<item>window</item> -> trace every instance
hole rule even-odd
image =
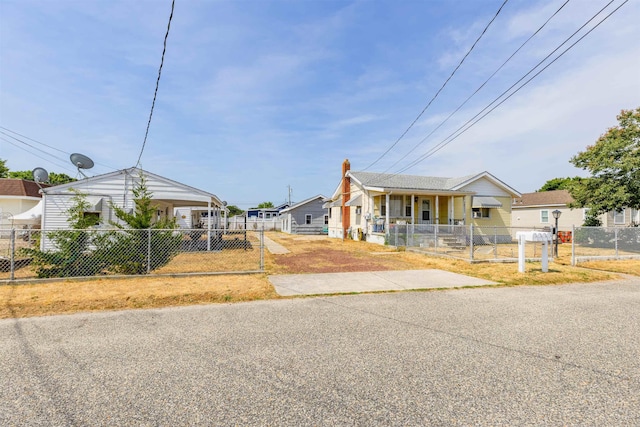
[[[541,210],[540,213],[540,222],[543,223],[549,223],[549,211],[547,210]]]
[[[490,209],[488,208],[472,208],[472,216],[474,219],[483,218],[490,218]]]
[[[324,215],[324,224],[327,225],[329,224],[329,215]]]
[[[411,217],[412,205],[411,201],[412,197],[410,196],[405,196],[405,217]]]
[[[310,225],[312,222],[312,215],[310,214],[306,214],[305,217],[305,223],[306,225]]]
[[[386,198],[385,196],[381,196],[381,216],[386,216]]]
[[[271,215],[273,214],[269,213],[266,213],[266,219],[271,219]]]
[[[640,224],[640,210],[636,209],[632,209],[631,214],[631,221],[635,224],[637,225]]]
[[[622,210],[614,212],[614,224],[624,224],[625,222],[625,209],[622,209]]]
[[[83,217],[88,220],[87,221],[87,225],[91,226],[95,226],[100,224],[100,213],[96,212],[83,212]]]

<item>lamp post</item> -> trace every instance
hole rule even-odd
[[[562,212],[556,209],[552,213],[553,216],[555,220],[555,257],[558,257],[558,221],[560,217]]]

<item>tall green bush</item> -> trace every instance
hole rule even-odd
[[[176,230],[178,226],[175,218],[161,218],[154,221],[157,208],[152,202],[152,195],[147,186],[145,176],[141,174],[137,183],[132,190],[134,197],[135,208],[131,213],[115,205],[111,204],[114,214],[122,222],[110,222],[117,230],[103,233],[97,244],[97,255],[108,265],[108,269],[114,273],[130,275],[146,274],[167,264],[179,252],[182,239],[182,234]]]
[[[91,248],[93,244],[93,234],[87,230],[95,224],[95,217],[85,216],[84,212],[90,207],[85,194],[72,189],[74,194],[71,200],[72,205],[67,212],[70,229],[47,232],[46,235],[53,246],[51,250],[44,251],[37,248],[21,248],[21,254],[32,258],[32,263],[35,267],[36,276],[40,278],[63,277],[92,276],[104,271],[105,263],[95,256]]]

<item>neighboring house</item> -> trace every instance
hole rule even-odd
[[[72,204],[72,198],[76,190],[86,195],[86,201],[91,205],[84,214],[96,217],[96,222],[108,226],[109,222],[118,222],[111,204],[132,212],[135,206],[132,190],[139,183],[141,172],[145,177],[147,189],[152,193],[153,202],[157,209],[157,219],[165,217],[173,218],[175,208],[184,207],[201,207],[206,211],[212,211],[217,214],[207,226],[214,228],[219,227],[220,212],[223,208],[223,202],[215,195],[137,168],[130,168],[96,176],[78,181],[59,185],[43,189],[43,205],[42,228],[47,230],[67,228],[69,226],[67,213]]]
[[[326,197],[322,195],[318,195],[297,203],[280,211],[280,217],[282,224],[282,231],[291,234],[324,234],[327,229],[329,220],[327,211],[323,207],[324,201]]]
[[[39,226],[41,221],[41,200],[40,187],[33,181],[21,179],[0,178],[0,228],[10,228],[20,226]],[[44,187],[49,187],[45,184],[40,184]]]
[[[207,228],[209,218],[210,216],[213,224],[217,224],[219,228],[225,228],[225,220],[228,214],[228,209],[224,208],[224,209],[213,210],[207,215],[207,207],[191,206],[174,208],[174,215],[180,228],[186,229],[203,228]]]
[[[248,209],[245,213],[247,218],[251,221],[252,218],[259,219],[265,219],[267,220],[277,218],[279,217],[279,213],[284,209],[289,207],[289,203],[284,203],[280,205],[272,208],[256,208]]]
[[[520,193],[489,173],[485,172],[458,178],[450,178],[351,171],[349,161],[345,160],[342,167],[342,176],[341,183],[325,205],[329,213],[329,236],[340,238],[349,235],[354,238],[380,243],[384,243],[387,230],[394,224],[436,224],[488,226],[511,227],[511,202],[513,198],[520,197]]]
[[[561,213],[558,223],[558,228],[563,231],[569,231],[574,226],[582,226],[585,220],[588,209],[584,208],[570,209],[569,205],[575,201],[567,190],[555,190],[521,194],[522,196],[513,200],[512,211],[512,223],[513,227],[534,228],[554,227],[555,223],[552,212],[558,209]],[[603,214],[598,217],[604,227],[627,226],[640,223],[640,211],[634,209],[626,208],[620,211]]]

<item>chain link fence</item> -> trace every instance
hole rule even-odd
[[[640,227],[574,227],[572,231],[572,264],[593,260],[614,259],[640,259]]]
[[[164,230],[96,229],[80,230],[74,229],[44,230],[2,229],[0,233],[0,280],[121,275],[164,275],[198,273],[264,272],[264,234],[263,230],[177,229]]]
[[[517,231],[531,231],[531,228],[484,226],[447,225],[405,225],[391,224],[387,238],[388,244],[395,246],[404,247],[412,251],[441,256],[445,256],[472,262],[518,262],[518,246],[516,235]],[[525,246],[525,256],[527,260],[534,261],[541,259],[544,246],[542,242],[528,242]],[[547,245],[548,256],[552,256],[551,245]],[[537,231],[551,231],[541,228]]]

